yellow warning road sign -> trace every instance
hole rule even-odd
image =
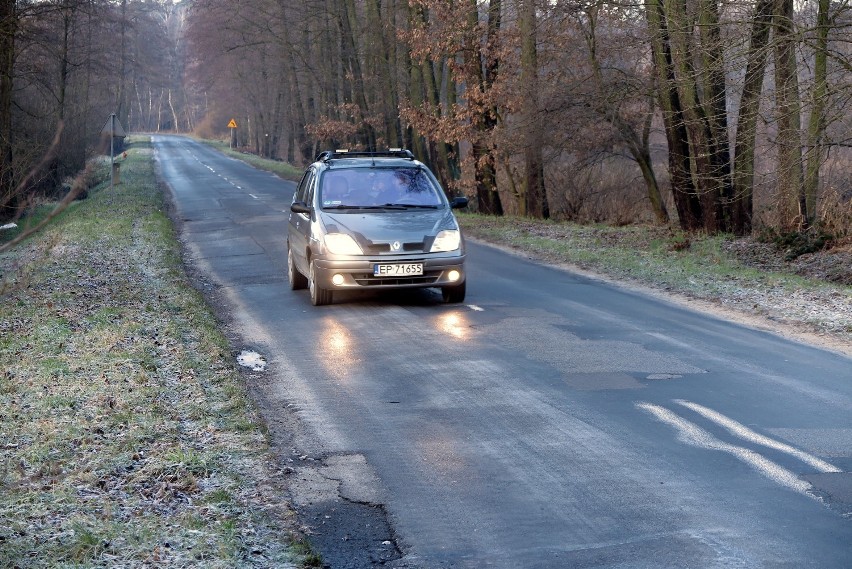
[[[231,119],[227,126],[229,127],[227,128],[237,128],[237,124],[235,120],[236,119]]]

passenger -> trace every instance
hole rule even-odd
[[[395,176],[389,175],[380,175],[374,183],[372,193],[374,201],[377,205],[392,204],[397,203],[406,196],[405,188]]]

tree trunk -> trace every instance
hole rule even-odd
[[[497,109],[493,108],[478,109],[473,118],[475,133],[472,143],[472,155],[474,162],[478,211],[483,214],[503,216],[502,203],[497,188],[497,180],[491,141],[491,134],[496,125]],[[496,79],[499,69],[499,61],[495,58],[490,58],[483,63],[479,37],[476,31],[478,27],[478,0],[467,0],[469,9],[467,27],[467,48],[464,53],[468,87],[486,92]],[[486,37],[487,46],[495,40],[502,24],[501,0],[490,0],[488,8],[488,25]]]
[[[18,206],[18,196],[14,195],[15,185],[12,163],[13,158],[12,145],[12,107],[13,79],[15,52],[15,36],[17,32],[16,0],[0,0],[0,221],[10,219],[15,216]]]
[[[283,129],[283,125],[286,124],[286,112],[285,97],[284,93],[285,87],[283,73],[279,78],[276,92],[271,129],[269,140],[269,158],[273,159],[277,159],[281,156],[279,150],[281,133]]]
[[[443,64],[444,74],[445,93],[444,97],[448,116],[453,113],[457,103],[457,86],[448,65]],[[450,179],[457,180],[461,177],[460,160],[459,142],[452,143],[446,142],[444,144],[447,159]]]
[[[382,19],[382,0],[369,0],[365,3],[367,18],[367,28],[370,38],[369,42],[371,47],[369,51],[371,65],[370,74],[377,78],[377,88],[371,89],[370,94],[375,98],[374,107],[381,115],[383,124],[383,141],[385,147],[399,147],[398,129],[399,115],[398,91],[395,83],[392,62],[396,61],[393,51],[395,44],[386,37],[386,27],[394,24]]]
[[[720,212],[719,205],[720,201],[719,188],[716,182],[716,173],[711,159],[712,153],[711,137],[708,127],[707,118],[699,98],[699,88],[694,60],[695,50],[694,46],[693,23],[685,5],[685,0],[663,0],[671,48],[671,60],[674,73],[674,80],[681,106],[681,112],[685,129],[691,176],[701,205],[700,223],[708,233],[714,233],[719,230]]]
[[[415,108],[422,108],[424,101],[424,83],[422,66],[417,64],[411,57],[410,52],[405,51],[405,63],[408,73],[410,85],[408,94],[411,106]],[[425,140],[413,127],[409,127],[407,134],[409,145],[413,153],[418,159],[427,160],[427,152]],[[427,19],[422,6],[410,5],[408,9],[409,26],[414,28]]]
[[[119,66],[118,89],[116,104],[116,114],[119,120],[122,125],[127,125],[127,118],[128,112],[126,100],[127,99],[126,86],[126,63],[127,21],[127,0],[121,0],[121,5],[120,20],[119,24],[120,28],[119,47]]]
[[[702,101],[709,139],[711,169],[709,173],[716,204],[712,203],[717,228],[728,232],[731,228],[731,205],[733,193],[733,186],[731,176],[731,161],[727,117],[727,100],[725,79],[724,49],[721,37],[717,0],[700,0],[699,5],[698,25],[701,41],[700,51],[702,60],[701,76],[703,97]]]
[[[442,112],[440,97],[439,85],[435,77],[435,66],[432,61],[425,61],[422,66],[422,72],[424,80],[425,91],[429,105],[429,109],[435,114],[436,118],[440,119]],[[443,187],[447,188],[452,180],[450,169],[450,160],[447,145],[440,141],[434,140],[430,140],[430,154],[435,165],[436,173]]]
[[[175,110],[172,98],[172,90],[173,89],[169,88],[167,98],[168,105],[172,116],[173,124],[173,132],[180,132],[180,128],[178,120],[178,116]]]
[[[734,191],[732,213],[732,231],[739,235],[750,234],[752,227],[753,203],[754,168],[758,113],[763,86],[767,57],[766,48],[768,44],[771,25],[774,0],[761,0],[757,5],[753,19],[743,89],[740,99],[735,142],[734,159]]]
[[[811,94],[811,110],[809,119],[806,158],[806,169],[804,181],[804,189],[806,209],[806,222],[809,227],[816,222],[817,198],[820,182],[820,169],[824,156],[822,144],[826,126],[825,114],[827,94],[827,62],[830,0],[819,0],[818,9],[814,62],[814,82]]]
[[[543,139],[543,131],[540,118],[539,97],[537,31],[537,20],[535,0],[519,0],[518,7],[521,38],[521,83],[525,89],[524,106],[521,112],[525,121],[524,144],[526,215],[542,219],[549,219],[549,207],[544,180]]]
[[[62,31],[61,42],[59,48],[59,75],[56,93],[56,125],[62,125],[66,115],[69,67],[69,42],[71,31],[73,12],[73,8],[67,4],[63,4],[61,11]],[[58,154],[52,157],[48,166],[48,176],[49,192],[56,192],[60,189],[63,172],[62,160]],[[63,137],[63,142],[67,145],[67,138]]]
[[[687,136],[680,100],[674,74],[670,41],[662,0],[646,0],[645,11],[648,24],[659,100],[661,107],[668,148],[669,166],[673,197],[681,228],[688,231],[699,229],[702,225],[701,204],[696,193],[690,173],[689,149],[686,142]]]
[[[351,84],[352,100],[357,106],[360,112],[360,117],[356,117],[356,120],[361,120],[360,129],[360,142],[369,149],[375,149],[376,143],[376,138],[374,130],[370,124],[363,120],[370,115],[370,108],[367,101],[364,82],[359,55],[358,43],[355,36],[355,31],[358,26],[356,9],[354,0],[344,0],[341,9],[341,16],[340,20],[342,40],[347,70],[351,75]]]
[[[616,127],[622,131],[621,138],[626,141],[628,150],[640,169],[645,183],[647,196],[653,212],[658,223],[666,225],[669,221],[669,217],[655,173],[648,143],[651,116],[649,115],[645,130],[641,139],[634,133],[632,127],[619,120]]]
[[[801,230],[808,219],[804,194],[801,145],[801,125],[795,45],[793,0],[776,0],[775,9],[775,34],[776,117],[778,125],[778,217],[779,228],[783,233]]]
[[[281,53],[282,60],[287,62],[282,68],[282,82],[286,82],[286,92],[289,98],[288,115],[289,120],[290,140],[288,147],[288,162],[293,163],[296,158],[295,151],[299,151],[298,159],[303,163],[310,163],[314,157],[313,149],[304,127],[313,117],[309,119],[302,101],[302,86],[297,67],[294,47],[288,26],[286,24],[282,26]],[[286,0],[279,0],[279,9],[285,15],[289,4]],[[303,28],[301,42],[309,44],[309,32],[308,28]],[[283,97],[285,88],[282,84],[279,88]]]

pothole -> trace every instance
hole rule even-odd
[[[651,380],[664,380],[679,379],[684,376],[677,374],[661,373],[659,374],[652,374],[647,376],[646,379]]]

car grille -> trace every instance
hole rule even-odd
[[[366,254],[383,254],[392,253],[390,243],[376,243],[374,244],[370,244],[366,246]],[[424,242],[411,242],[403,243],[401,249],[402,252],[425,252]]]

